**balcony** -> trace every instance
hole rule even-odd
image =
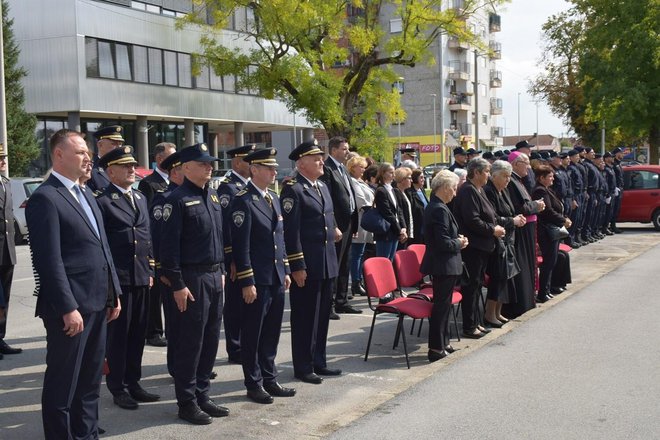
[[[501,30],[501,16],[497,14],[493,13],[492,12],[489,16],[489,30],[491,33],[498,32]]]
[[[491,139],[493,139],[504,136],[504,132],[503,127],[494,126],[492,127],[491,128]]]
[[[472,125],[465,123],[457,123],[454,121],[450,126],[449,130],[446,132],[453,137],[458,140],[462,136],[472,136]]]
[[[450,96],[448,106],[449,106],[449,110],[454,111],[468,111],[472,108],[471,101],[471,97],[466,94],[461,93],[457,94],[453,94]]]
[[[448,47],[453,49],[466,50],[470,48],[470,44],[464,41],[461,41],[459,38],[455,37],[450,37],[448,40]]]
[[[498,42],[492,39],[489,43],[489,55],[491,60],[497,60],[501,59],[502,56],[501,51],[501,43]]]
[[[493,115],[501,115],[503,112],[503,106],[502,99],[498,98],[491,98],[490,101],[490,114]]]
[[[451,8],[454,9],[457,14],[463,14],[465,11],[465,0],[452,0],[451,3]]]
[[[498,88],[502,87],[502,72],[500,71],[494,70],[490,70],[490,87],[493,88]]]
[[[471,67],[470,63],[457,60],[452,60],[449,64],[449,79],[458,80],[464,80],[466,81],[470,79]]]

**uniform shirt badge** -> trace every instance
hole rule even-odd
[[[157,221],[161,220],[161,219],[163,216],[163,208],[161,205],[157,205],[153,207],[152,212],[153,218]]]
[[[219,198],[219,202],[222,207],[222,208],[226,208],[229,205],[230,201],[230,196],[227,194],[221,194]]]
[[[211,197],[212,201],[216,203],[220,203],[217,196],[215,194],[211,195]]]
[[[293,208],[294,204],[294,200],[291,198],[284,198],[282,201],[282,205],[283,209],[286,213],[290,213],[290,212]]]
[[[232,215],[233,220],[234,224],[238,227],[241,227],[244,221],[245,213],[242,211],[235,211]]]
[[[111,198],[114,200],[118,200],[119,198],[119,194],[117,193],[112,193]]]
[[[166,204],[163,206],[162,217],[164,221],[167,221],[168,220],[171,214],[172,210],[172,205],[170,204]]]
[[[259,197],[258,196],[253,194],[252,196],[252,200],[256,202],[259,201]]]

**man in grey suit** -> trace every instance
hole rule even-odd
[[[26,208],[26,214],[34,265],[41,282],[35,314],[42,318],[47,334],[46,368],[42,397],[42,414],[45,439],[85,439],[98,437],[98,406],[106,340],[106,323],[117,318],[120,311],[119,297],[121,290],[104,230],[103,218],[90,190],[81,188],[77,181],[85,172],[88,148],[80,133],[69,130],[60,130],[51,137],[50,150],[53,166],[52,175],[31,195]]]
[[[4,319],[0,321],[0,359],[7,354],[19,354],[23,349],[9,346],[4,340],[6,333],[6,319],[9,303],[11,287],[16,257],[14,239],[14,221],[10,182],[6,177],[0,175],[0,287],[4,292]],[[4,151],[0,153],[0,172],[5,172],[7,167],[7,157]]]

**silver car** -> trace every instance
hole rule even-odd
[[[25,215],[25,209],[27,201],[30,196],[43,181],[43,178],[18,177],[16,178],[10,178],[10,183],[12,191],[13,210],[15,221],[15,244],[22,244],[26,238],[28,233]]]

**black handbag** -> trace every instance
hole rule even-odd
[[[558,226],[551,224],[546,224],[546,230],[550,239],[553,241],[559,241],[569,237],[569,233],[565,226],[558,227]]]
[[[383,234],[387,232],[390,228],[390,223],[386,220],[382,216],[375,207],[366,206],[361,209],[363,209],[363,213],[360,225],[365,231],[371,232],[377,234]]]

